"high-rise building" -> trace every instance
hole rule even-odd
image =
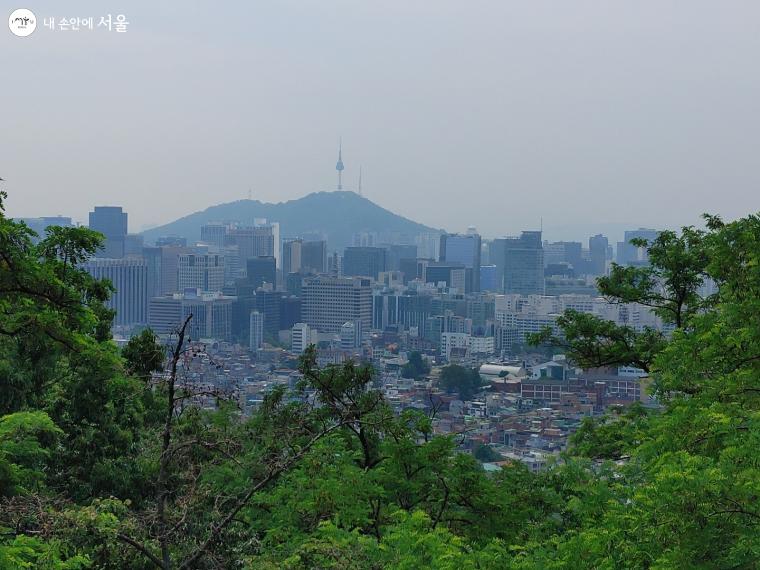
[[[261,225],[263,226],[245,227],[239,227],[233,228],[228,231],[228,239],[231,245],[237,245],[239,249],[241,264],[251,258],[275,255],[275,233],[273,225]]]
[[[223,248],[226,244],[228,225],[220,222],[211,222],[201,226],[201,241],[207,244],[215,246],[218,248]]]
[[[232,337],[231,331],[232,309],[235,298],[230,296],[226,296],[219,292],[205,293],[198,290],[188,290],[183,293],[175,293],[151,299],[149,305],[148,316],[149,326],[158,334],[170,334],[175,331],[188,316],[192,314],[192,318],[189,325],[189,338],[194,339],[215,339],[225,341],[230,341]]]
[[[283,293],[261,288],[256,290],[255,299],[255,308],[264,316],[264,322],[263,326],[265,335],[276,336],[280,328],[280,318],[281,300]]]
[[[464,266],[466,275],[465,282],[465,293],[480,291],[481,241],[480,235],[476,233],[469,233],[467,234],[442,234],[440,238],[440,256],[439,261],[447,263],[458,263]]]
[[[173,245],[167,245],[159,247],[161,251],[160,282],[161,294],[179,292],[179,283],[178,279],[179,269],[179,259],[180,255],[192,253],[190,249],[186,247]]]
[[[106,305],[117,312],[114,319],[114,325],[130,326],[147,323],[148,295],[147,272],[147,260],[137,257],[119,259],[105,258],[92,258],[84,264],[85,270],[96,279],[108,279],[115,289]]]
[[[304,241],[302,245],[301,254],[301,269],[305,272],[310,272],[319,274],[327,272],[327,243],[323,240],[315,241]]]
[[[494,263],[489,265],[482,265],[480,271],[481,291],[500,291],[497,278],[497,267]]]
[[[72,219],[69,217],[54,216],[50,217],[30,218],[14,218],[15,221],[24,223],[38,235],[32,238],[32,242],[36,243],[45,238],[47,228],[52,226],[67,227],[73,227]]]
[[[352,350],[360,347],[362,340],[362,322],[359,320],[344,323],[341,327],[340,332],[340,348],[343,350]]]
[[[296,323],[291,330],[291,351],[297,354],[301,354],[312,344],[316,344],[316,332],[307,323]]]
[[[181,236],[171,235],[169,236],[161,236],[155,240],[155,246],[160,247],[171,246],[169,247],[186,248],[187,246],[187,238]]]
[[[302,265],[302,255],[303,239],[287,239],[283,241],[282,248],[282,264],[281,268],[283,275],[300,272]]]
[[[371,327],[372,313],[372,291],[370,278],[347,278],[319,276],[304,279],[302,290],[302,317],[304,322],[313,328],[321,332],[332,333],[338,333],[342,325],[348,321],[360,320],[365,331]]]
[[[456,290],[463,294],[467,288],[467,268],[460,263],[436,262],[430,262],[426,265],[424,278],[426,282],[435,284],[444,283],[446,287],[458,289]]]
[[[417,259],[417,245],[399,244],[393,244],[387,247],[388,252],[387,257],[387,269],[397,271],[402,270],[401,265],[401,260],[408,259]]]
[[[161,288],[161,275],[162,253],[162,249],[158,247],[148,246],[143,246],[141,257],[146,261],[147,271],[147,299],[164,294]]]
[[[144,237],[140,234],[126,234],[124,242],[124,255],[127,256],[138,256],[142,255],[142,251],[144,246]]]
[[[127,213],[122,211],[122,207],[104,206],[96,206],[93,211],[89,213],[89,228],[98,232],[105,236],[105,241],[102,248],[97,254],[98,257],[116,259],[124,257],[125,253],[125,242],[128,231],[128,224]]]
[[[525,295],[537,294],[542,296],[545,292],[544,271],[544,255],[540,231],[523,231],[519,238],[509,238],[493,241],[503,241],[504,253],[504,292],[509,293],[517,293]]]
[[[351,276],[370,277],[376,281],[380,272],[386,271],[386,261],[387,249],[378,247],[347,247],[344,252],[343,261],[343,274],[346,276]]]
[[[617,263],[626,266],[645,266],[649,264],[648,251],[646,247],[639,247],[629,242],[634,239],[644,239],[650,244],[656,240],[660,233],[659,230],[640,228],[636,230],[626,231],[624,235],[624,241],[617,244]]]
[[[294,324],[301,321],[301,298],[293,295],[281,294],[280,301],[279,316],[280,318],[279,331],[291,329]]]
[[[276,288],[277,281],[276,278],[276,259],[272,256],[258,256],[260,257],[249,258],[246,263],[247,277],[248,281],[256,288],[263,287],[265,282],[271,284],[272,288]]]
[[[598,276],[605,275],[608,257],[609,242],[606,236],[598,234],[589,238],[589,249],[590,265],[589,274]]]
[[[562,242],[545,243],[543,247],[544,251],[544,266],[566,264],[572,268],[574,275],[586,275],[586,265],[583,258],[583,250],[581,242],[576,242],[560,241]]]
[[[178,258],[178,290],[183,291],[188,288],[193,289],[199,289],[205,292],[221,291],[224,286],[225,269],[224,264],[224,256],[216,254],[180,254]]]
[[[264,317],[259,311],[251,311],[250,316],[250,324],[249,345],[250,351],[255,351],[262,347],[264,336]]]

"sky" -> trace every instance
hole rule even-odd
[[[487,238],[543,227],[546,238],[578,240],[601,231],[613,234],[625,227],[672,227],[698,223],[704,211],[734,218],[760,211],[760,1],[548,0],[259,0],[218,2],[134,0],[86,2],[32,0],[5,8],[30,8],[40,20],[34,34],[21,38],[0,27],[0,105],[0,167],[10,216],[67,215],[84,222],[93,205],[122,205],[128,213],[132,233],[216,204],[249,197],[267,202],[289,201],[315,191],[335,189],[338,140],[343,137],[344,187],[355,190],[361,164],[364,195],[381,206],[428,225],[458,232],[473,224]],[[128,32],[47,29],[45,18],[94,18],[109,15],[125,14]]]

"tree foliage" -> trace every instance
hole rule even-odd
[[[470,369],[454,364],[443,367],[438,384],[448,393],[456,393],[463,400],[469,400],[477,393],[482,384],[482,380],[477,369]]]
[[[598,285],[611,302],[636,302],[653,308],[673,332],[617,326],[580,313],[567,313],[559,322],[562,335],[544,333],[535,339],[560,346],[581,366],[632,364],[649,371],[660,410],[635,407],[581,423],[561,461],[537,474],[511,462],[495,474],[486,474],[477,458],[459,451],[456,437],[435,435],[431,416],[420,410],[394,411],[373,384],[373,369],[353,363],[318,369],[313,348],[298,363],[302,380],[294,389],[274,388],[251,417],[243,418],[229,394],[203,391],[185,381],[180,361],[205,356],[177,330],[167,347],[146,330],[119,351],[110,338],[109,284],[93,279],[79,267],[99,247],[101,236],[80,228],[53,228],[35,245],[29,228],[6,217],[0,208],[0,568],[102,569],[187,568],[755,568],[760,557],[760,336],[760,219],[755,215],[730,223],[708,217],[706,229],[664,233],[648,247],[650,267],[615,268]],[[439,385],[448,392],[469,399],[481,388],[478,372],[454,365],[444,368]],[[413,353],[406,373],[426,374],[424,359]],[[199,395],[216,399],[214,411],[192,405]],[[715,284],[715,294],[700,296],[704,283]],[[487,460],[485,446],[475,452]]]

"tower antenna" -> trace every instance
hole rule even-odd
[[[342,159],[342,136],[339,140],[339,150],[338,159],[335,167],[337,172],[338,178],[337,190],[342,190],[342,172],[344,169],[344,165]]]
[[[362,191],[362,167],[360,164],[359,173],[358,188],[358,192],[359,196],[363,196]]]

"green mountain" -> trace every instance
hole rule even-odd
[[[271,222],[279,222],[281,237],[294,237],[310,234],[322,234],[327,237],[329,249],[339,249],[352,244],[353,234],[360,232],[376,232],[380,234],[401,234],[414,235],[419,233],[440,231],[395,214],[352,192],[346,191],[312,193],[300,199],[277,203],[264,203],[257,200],[242,200],[213,206],[158,227],[143,232],[146,242],[150,242],[161,236],[172,235],[184,236],[191,241],[200,239],[200,229],[203,224],[215,221],[236,221],[246,224],[253,223],[254,218],[265,218]]]

